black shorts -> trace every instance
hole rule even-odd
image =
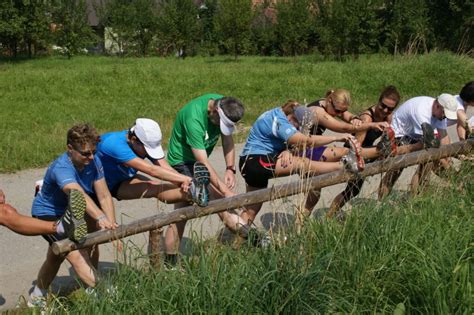
[[[250,155],[246,156],[241,156],[239,160],[239,169],[246,183],[250,186],[257,188],[266,188],[268,185],[268,180],[275,177],[275,168],[277,159],[277,155]]]
[[[60,235],[56,233],[53,234],[41,235],[49,244],[50,245],[55,242],[61,240],[66,239],[67,237],[65,234],[61,235]],[[33,217],[44,221],[53,222],[57,221],[62,217],[58,216],[33,216]]]
[[[190,161],[188,162],[180,163],[173,166],[172,167],[179,173],[189,177],[193,177],[194,173],[194,166],[195,162],[194,161]]]
[[[418,143],[422,141],[421,139],[416,139],[408,136],[405,136],[401,137],[397,137],[395,140],[397,146],[401,146],[405,145],[414,144]]]

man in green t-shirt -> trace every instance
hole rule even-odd
[[[236,171],[235,162],[235,149],[232,134],[236,124],[243,117],[244,107],[238,99],[217,94],[207,94],[194,99],[184,106],[178,113],[173,127],[169,145],[167,159],[170,165],[181,174],[192,177],[194,162],[199,161],[209,169],[211,186],[210,193],[212,199],[235,196],[233,190],[236,184],[235,175]],[[183,234],[186,222],[181,222],[168,228],[165,239],[166,255],[166,263],[175,264],[180,240]],[[220,136],[221,135],[226,168],[224,179],[221,180],[208,159]],[[240,225],[245,225],[238,215],[228,212],[220,212],[219,216],[229,229],[237,231]],[[183,207],[187,204],[175,204],[175,208]]]

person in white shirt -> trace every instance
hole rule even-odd
[[[410,144],[414,144],[418,149],[434,147],[438,147],[441,144],[449,144],[450,140],[446,130],[447,126],[447,119],[456,119],[457,101],[451,94],[442,94],[436,98],[424,96],[416,97],[410,99],[400,106],[398,110],[394,113],[391,125],[395,133],[397,145]],[[381,181],[379,189],[379,200],[389,194],[395,182],[400,175],[403,169],[388,171]],[[411,182],[411,188],[413,193],[417,193],[419,185],[425,180],[434,163],[428,163],[426,164],[420,164]],[[449,163],[447,160],[441,164],[446,167],[450,164]]]
[[[460,92],[460,94],[455,96],[457,103],[457,117],[454,119],[448,119],[448,125],[452,125],[457,123],[457,133],[460,141],[467,139],[469,135],[470,131],[468,120],[467,113],[468,106],[474,106],[474,81],[470,81],[464,85]]]

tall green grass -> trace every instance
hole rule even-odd
[[[204,242],[196,240],[191,254],[183,259],[183,271],[155,271],[128,263],[120,265],[116,273],[103,281],[99,288],[99,298],[81,296],[69,299],[61,298],[51,305],[53,312],[89,314],[131,314],[135,313],[178,314],[198,313],[205,314],[279,314],[350,313],[473,314],[473,241],[474,229],[473,206],[474,173],[472,162],[464,165],[462,172],[454,175],[450,186],[444,189],[434,188],[414,199],[392,196],[381,204],[371,203],[355,208],[344,224],[331,221],[322,222],[314,221],[304,227],[301,236],[287,230],[288,240],[285,244],[275,242],[268,248],[243,247],[239,250],[210,241]],[[117,293],[106,292],[110,285],[117,287]]]
[[[388,84],[395,84],[400,90],[404,99],[419,95],[436,95],[442,92],[458,93],[463,84],[471,79],[474,72],[474,62],[471,58],[445,53],[434,53],[428,55],[405,57],[395,57],[380,55],[364,56],[355,61],[339,62],[323,61],[317,56],[306,56],[294,58],[259,57],[243,57],[236,61],[226,57],[176,59],[172,58],[143,58],[79,57],[68,60],[61,58],[50,58],[0,64],[0,173],[47,165],[64,150],[66,131],[75,123],[87,121],[93,123],[101,132],[124,129],[130,126],[136,117],[151,117],[160,123],[166,141],[169,137],[176,112],[189,100],[204,93],[216,92],[241,98],[247,107],[243,124],[249,127],[260,113],[289,99],[305,100],[310,101],[323,96],[329,88],[342,87],[351,90],[355,103],[353,111],[357,111],[375,102],[382,87]]]

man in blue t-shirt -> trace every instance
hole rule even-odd
[[[98,136],[94,128],[87,124],[81,124],[72,127],[67,133],[67,151],[52,163],[47,170],[42,187],[34,199],[32,207],[32,215],[39,220],[56,222],[63,214],[70,215],[63,222],[67,224],[72,224],[76,226],[75,233],[72,238],[79,242],[87,231],[84,215],[86,211],[91,226],[94,220],[101,229],[116,229],[115,216],[113,202],[105,181],[101,160],[95,155]],[[47,257],[39,272],[37,282],[30,295],[29,305],[44,305],[48,287],[51,283],[64,259],[69,261],[79,277],[87,286],[94,287],[97,281],[92,261],[98,262],[98,253],[91,257],[88,249],[73,251],[64,256],[58,256],[53,253],[50,245],[48,252]],[[66,235],[56,234],[42,236],[51,244],[55,241],[66,238]],[[97,253],[97,249],[93,251]]]

